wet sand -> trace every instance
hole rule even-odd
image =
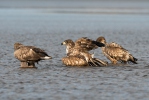
[[[38,9],[14,9],[2,8],[0,11],[0,75],[0,99],[5,100],[5,99],[18,100],[86,100],[110,100],[148,100],[149,96],[149,54],[149,34],[149,14],[110,14],[96,13],[92,14],[88,13],[53,13],[48,10]],[[95,39],[100,36],[105,36],[108,42],[112,42],[113,41],[119,43],[132,53],[138,60],[138,64],[135,65],[131,64],[124,65],[120,64],[114,66],[110,65],[107,67],[67,67],[61,63],[61,58],[65,56],[65,47],[60,45],[62,41],[69,38],[75,40],[83,36]],[[13,44],[16,42],[20,42],[26,45],[33,45],[45,49],[48,53],[54,59],[47,61],[42,61],[37,64],[38,69],[24,69],[20,68],[20,62],[14,58],[13,53]],[[102,54],[100,48],[94,51],[96,57],[109,62]]]

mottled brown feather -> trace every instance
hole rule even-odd
[[[66,56],[68,57],[63,57],[62,60],[63,64],[67,65],[68,66],[88,66],[88,64],[84,58],[83,57],[73,56]]]
[[[72,52],[72,48],[74,48],[75,44],[71,39],[68,39],[64,41],[60,44],[62,45],[66,45],[66,54],[68,55]]]
[[[95,49],[99,48],[98,47],[97,45],[93,43],[93,40],[89,39],[86,37],[81,37],[83,38],[79,38],[79,39],[75,41],[75,45],[76,47],[84,49],[85,51],[89,51]]]
[[[97,48],[100,47],[104,46],[104,44],[102,43],[100,43],[96,41],[89,39],[87,37],[84,37],[80,38],[74,42],[70,39],[66,40],[60,44],[65,45],[66,45],[66,53],[68,56],[71,52],[72,54],[72,52],[74,48],[77,49],[81,50],[82,51],[89,51]]]
[[[92,49],[97,48],[97,44],[96,46],[91,39],[85,38],[81,38],[79,39],[74,43],[71,39],[65,40],[62,44],[62,45],[66,45],[66,51],[67,57],[62,58],[62,62],[66,65],[73,66],[87,66],[85,65],[94,66],[103,66],[107,65],[107,63],[103,63],[104,61],[103,62],[100,60],[99,60],[92,58],[92,53],[91,55],[88,51]]]
[[[14,46],[15,52],[14,50],[14,55],[17,59],[21,61],[22,62],[33,61],[37,62],[36,61],[38,62],[40,60],[44,60],[44,57],[49,57],[49,59],[52,57],[48,56],[48,54],[43,50],[39,48],[37,48],[33,46],[25,46],[21,44],[17,43],[15,43]]]
[[[88,61],[85,60],[87,59],[83,56],[65,56],[67,57],[63,57],[62,60],[63,64],[65,64],[67,66],[107,66],[107,62],[105,62],[99,59],[95,58],[90,58],[90,60]]]
[[[113,42],[108,44],[107,42],[106,44],[106,41],[104,37],[100,37],[95,41],[101,42],[105,44],[105,47],[102,47],[102,51],[105,56],[114,64],[116,64],[118,61],[126,63],[130,61],[136,64],[137,59],[132,56],[129,52],[129,51],[124,48],[120,45],[116,43]]]

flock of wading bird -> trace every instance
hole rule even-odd
[[[86,37],[81,37],[83,38],[80,38],[74,42],[70,39],[68,39],[62,42],[61,45],[66,45],[66,56],[62,58],[62,62],[67,66],[107,66],[108,64],[108,62],[101,60],[97,58],[94,58],[93,54],[88,51],[90,51],[99,48],[97,47],[101,47],[103,54],[110,60],[112,64],[117,64],[118,62],[123,63],[125,64],[130,62],[136,64],[137,64],[137,59],[134,57],[133,57],[131,53],[120,45],[114,42],[108,43],[106,41],[104,37],[100,37],[95,41],[90,39]],[[52,57],[50,56],[43,50],[34,46],[26,46],[20,43],[15,43],[14,46],[14,55],[21,63],[21,67],[35,67],[35,63],[38,63],[38,61],[52,59]]]

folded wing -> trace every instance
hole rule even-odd
[[[75,46],[79,48],[81,48],[87,51],[93,50],[94,49],[98,49],[96,48],[104,46],[104,44],[98,42],[87,38],[88,37],[83,37],[75,41]]]

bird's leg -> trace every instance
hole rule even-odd
[[[117,60],[113,58],[112,58],[109,56],[106,57],[113,63],[111,64],[117,64]]]
[[[35,67],[35,63],[32,61],[29,61],[25,62],[21,62],[21,67],[24,68],[34,68]]]
[[[21,67],[24,68],[28,67],[28,63],[26,62],[21,62]]]
[[[27,61],[27,65],[30,66],[30,61]]]
[[[29,61],[29,66],[27,67],[35,67],[35,62],[33,61]]]
[[[112,62],[113,64],[117,64],[117,60],[114,60],[113,58]]]
[[[127,61],[122,61],[123,64],[127,64]]]
[[[38,60],[36,63],[39,64]]]

